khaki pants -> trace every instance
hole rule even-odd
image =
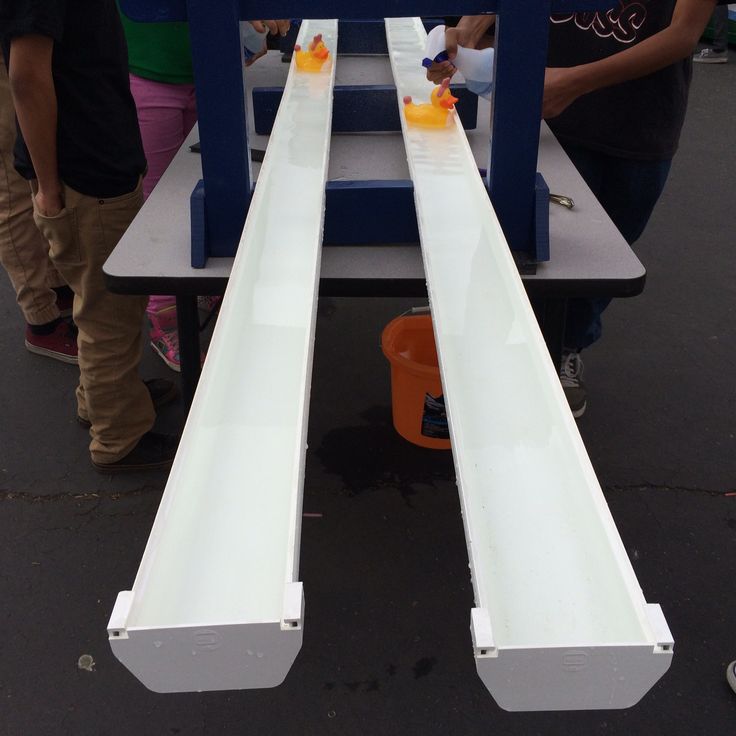
[[[94,462],[111,463],[124,457],[153,425],[155,413],[149,394],[138,374],[142,348],[141,328],[148,297],[117,295],[107,291],[104,284],[102,266],[142,205],[141,182],[133,192],[115,198],[99,199],[85,195],[64,186],[64,209],[55,217],[45,217],[35,210],[34,218],[39,230],[49,240],[51,260],[75,294],[73,317],[79,331],[78,344],[80,384],[77,390],[78,413],[92,423],[90,451]]]
[[[59,317],[59,311],[56,305],[56,295],[52,288],[61,286],[65,283],[49,260],[49,246],[34,224],[32,202],[27,182],[15,170],[13,164],[13,148],[16,137],[16,125],[8,78],[2,55],[0,52],[0,263],[5,269],[16,293],[16,298],[27,323],[37,325],[48,323]]]

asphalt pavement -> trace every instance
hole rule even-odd
[[[161,473],[114,478],[98,475],[89,465],[86,432],[74,422],[76,369],[26,352],[22,324],[7,278],[0,282],[0,346],[4,376],[0,388],[0,735],[9,736],[143,736],[223,734],[381,736],[483,735],[526,736],[614,735],[725,736],[736,733],[736,696],[726,684],[724,670],[736,653],[736,196],[736,52],[731,64],[696,68],[687,123],[666,191],[636,249],[649,274],[643,295],[614,303],[606,314],[603,340],[585,355],[590,408],[578,424],[647,601],[661,603],[676,641],[673,667],[639,704],[629,710],[561,713],[508,713],[497,707],[475,673],[468,628],[473,598],[451,454],[419,449],[400,439],[391,428],[389,370],[378,346],[382,326],[416,302],[400,299],[325,299],[319,308],[304,501],[304,518],[301,568],[307,599],[304,646],[284,684],[273,690],[159,696],[146,690],[111,654],[105,629],[117,592],[132,585],[167,476]],[[146,377],[173,375],[146,349],[142,370]],[[174,431],[184,419],[180,406],[163,410],[159,427]],[[95,663],[80,669],[83,654]]]

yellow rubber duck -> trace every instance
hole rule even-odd
[[[450,79],[444,79],[440,86],[434,88],[431,94],[430,103],[415,105],[410,96],[404,98],[404,112],[408,125],[430,128],[441,128],[445,127],[454,111],[454,106],[458,99],[449,92]]]
[[[324,43],[322,34],[317,34],[309,46],[307,50],[303,50],[299,45],[295,45],[294,49],[297,68],[302,71],[311,72],[317,72],[321,71],[323,66],[329,58],[329,52]]]

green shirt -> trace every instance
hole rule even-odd
[[[150,23],[132,21],[120,11],[128,47],[129,69],[132,74],[146,79],[173,84],[193,84],[193,76],[188,22],[178,22]]]

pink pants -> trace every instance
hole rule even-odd
[[[148,170],[143,182],[143,194],[147,198],[169,165],[197,120],[195,89],[193,84],[169,84],[146,79],[130,74],[131,91],[135,101],[144,150],[148,164]],[[174,296],[150,296],[147,312],[154,314],[175,304]]]

